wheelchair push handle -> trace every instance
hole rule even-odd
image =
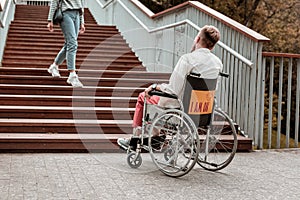
[[[202,74],[194,72],[190,72],[190,74],[188,75],[195,77],[199,77],[200,79],[201,75]],[[230,76],[228,73],[223,72],[219,72],[219,76],[221,76],[227,78]]]
[[[171,94],[156,90],[153,90],[149,92],[149,95],[152,96],[154,95],[164,97],[175,99],[178,99],[178,96],[174,94]]]
[[[230,75],[228,73],[220,72],[219,75],[223,77],[228,78]]]

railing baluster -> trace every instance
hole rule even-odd
[[[275,59],[273,56],[271,59],[270,71],[269,76],[270,74],[269,89],[269,102],[268,125],[268,148],[271,148],[272,146],[272,132],[273,112],[273,91],[274,71],[274,67]]]
[[[234,83],[234,77],[233,75],[234,71],[233,67],[229,65],[229,72],[231,75],[229,82],[229,97],[228,102],[229,100],[229,99],[233,99]],[[232,102],[233,103],[229,103],[229,108],[228,112],[230,116],[233,116],[233,109],[234,103]],[[229,62],[234,59],[232,55],[230,53],[226,53],[228,54],[227,60],[228,58],[228,62]],[[231,62],[232,64],[234,63],[232,62]]]
[[[231,115],[233,119],[237,119],[237,115],[236,111],[237,103],[238,105],[237,99],[238,81],[237,83],[238,77],[238,68],[236,67],[234,67],[232,73],[230,73],[233,80],[232,81],[232,97],[229,99],[232,99],[232,115]],[[231,55],[230,58],[231,61],[230,66],[238,66],[236,65],[236,61],[234,57],[234,56]]]
[[[242,111],[243,122],[243,126],[241,127],[248,127],[248,123],[249,109],[249,90],[249,80],[244,78],[242,80],[244,84],[242,85],[244,86],[243,89],[242,106],[241,113]],[[249,68],[245,66],[243,69],[243,77],[249,77],[248,74],[249,74],[248,71],[250,70]],[[245,133],[248,134],[248,129],[244,128]]]
[[[261,105],[258,102],[260,102],[261,95],[262,89],[261,84],[261,80],[262,72],[261,65],[257,66],[262,63],[262,60],[258,60],[260,59],[259,52],[261,52],[262,46],[257,43],[251,48],[253,58],[250,59],[257,60],[257,63],[255,63],[255,66],[252,72],[251,78],[253,82],[251,87],[252,91],[250,95],[251,100],[250,101],[250,102],[252,109],[249,109],[254,112],[254,114],[253,119],[250,119],[250,126],[255,135],[254,137],[255,139],[255,143],[260,150],[263,146],[262,140],[263,140],[262,136],[261,136],[259,127],[261,116],[260,110],[262,105],[263,108],[263,104]]]
[[[281,124],[282,106],[282,97],[283,79],[283,75],[284,61],[283,57],[280,58],[279,75],[279,84],[278,101],[278,107],[277,124],[277,139],[276,148],[280,148],[281,144],[280,142],[281,140]]]
[[[239,61],[237,59],[238,71],[238,83],[240,83],[236,85],[238,85],[237,96],[237,108],[236,113],[237,111],[237,116],[236,121],[237,123],[242,125],[241,123],[242,119],[241,114],[242,96],[242,89],[243,85],[242,78],[242,74],[243,64]]]
[[[288,74],[288,82],[287,99],[287,112],[286,129],[286,145],[287,149],[289,147],[290,135],[290,125],[291,109],[291,95],[292,79],[292,67],[293,59],[291,58],[289,59]]]
[[[300,118],[299,114],[300,100],[300,59],[298,59],[297,66],[297,81],[296,98],[296,104],[295,121],[295,147],[298,147],[299,137],[299,119],[300,121],[299,116]]]

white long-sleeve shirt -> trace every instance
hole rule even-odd
[[[82,10],[82,14],[80,16],[80,24],[84,24],[84,13],[83,15],[84,9],[84,0],[61,0],[62,2],[61,1],[62,10],[63,12],[69,9],[80,9]],[[57,9],[58,3],[60,3],[59,0],[52,0],[50,6],[48,17],[48,22],[52,21],[55,10]]]
[[[168,84],[163,83],[160,86],[161,91],[169,93],[173,93],[177,95],[181,100],[183,97],[184,89],[186,80],[186,76],[192,71],[193,72],[200,73],[202,78],[213,79],[218,78],[220,72],[222,71],[223,65],[220,59],[212,53],[209,49],[205,48],[197,49],[191,53],[184,54],[179,60],[169,80]],[[158,105],[164,107],[178,107],[178,102],[168,98],[161,97]]]

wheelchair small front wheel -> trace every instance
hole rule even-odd
[[[140,154],[135,152],[130,152],[132,153],[129,153],[127,157],[127,161],[128,165],[132,168],[136,168],[135,169],[141,166],[142,162],[142,158]]]

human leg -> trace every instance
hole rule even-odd
[[[76,56],[78,45],[78,41],[77,41],[80,23],[79,11],[75,10],[72,10],[64,12],[64,19],[62,23],[61,24],[61,28],[64,35],[65,40],[65,44],[63,49],[60,52],[57,57],[56,63],[60,63],[65,59],[67,59],[67,67],[69,72],[70,72],[69,76],[66,82],[70,84],[74,87],[81,87],[83,86],[81,82],[79,80],[77,75],[75,71],[76,69]]]
[[[79,24],[79,15],[78,11],[73,10],[69,10],[64,12],[64,18],[61,24],[61,28],[64,36],[65,42],[65,44],[63,48],[59,54],[58,53],[57,60],[58,64],[65,59],[67,59],[67,67],[69,71],[75,71],[76,69],[75,65],[76,61],[76,56],[78,45],[77,36],[78,38]]]
[[[135,109],[135,113],[134,114],[132,128],[133,126],[133,134],[134,136],[138,136],[141,134],[141,130],[143,114],[145,97],[145,92],[143,92],[139,94]],[[126,150],[127,150],[130,145],[130,138],[118,138],[117,142],[119,145],[120,146]],[[151,96],[150,98],[146,98],[147,103],[150,104],[154,104],[154,105],[158,104],[159,98],[158,96]]]
[[[135,108],[135,112],[134,114],[132,127],[134,128],[142,126],[142,122],[144,106],[145,94],[145,92],[143,92],[139,94],[137,102]],[[150,98],[146,98],[147,103],[150,104],[154,104],[154,105],[158,104],[159,98],[158,96],[151,96]]]
[[[57,55],[53,63],[53,65],[52,63],[48,69],[48,72],[54,77],[60,77],[59,69],[59,65],[63,63],[63,62],[66,58],[66,42],[60,51]]]

